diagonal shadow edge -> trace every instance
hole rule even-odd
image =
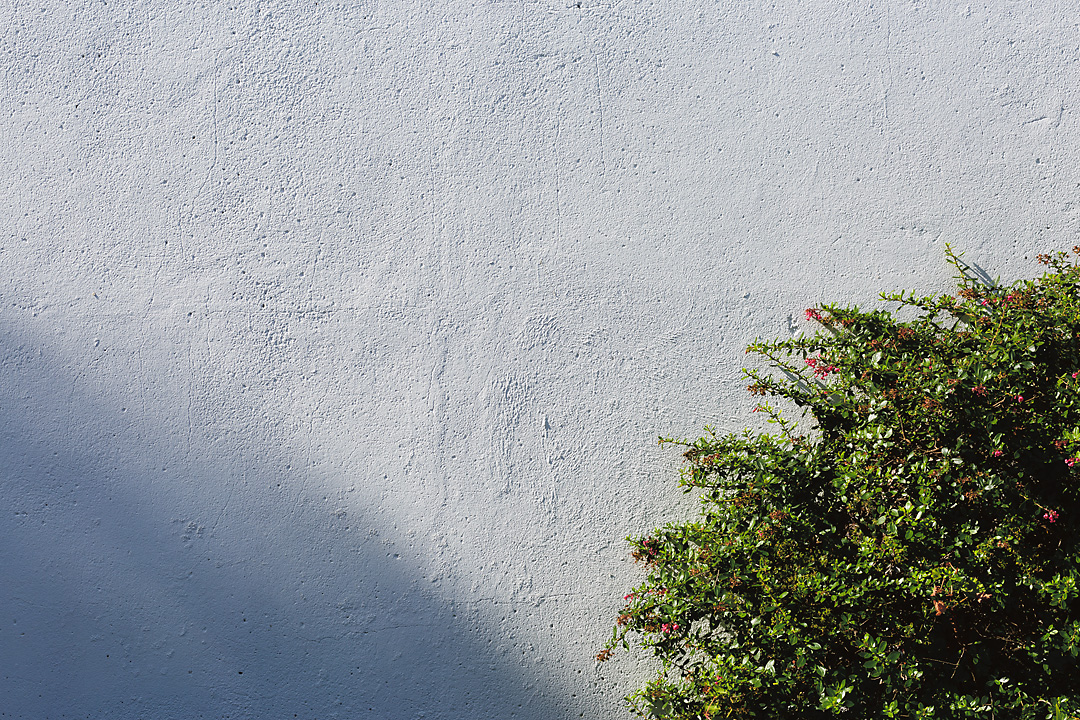
[[[0,601],[0,693],[12,718],[70,713],[93,717],[223,717],[227,716],[433,718],[552,718],[568,714],[548,683],[518,666],[511,647],[483,631],[486,613],[474,603],[449,601],[429,593],[395,548],[393,532],[362,511],[331,519],[315,511],[311,491],[292,468],[283,476],[289,450],[258,439],[239,454],[216,450],[194,460],[175,447],[168,429],[129,419],[82,385],[42,341],[25,328],[0,329],[0,484],[10,504],[0,528],[0,567],[8,581]],[[249,500],[257,484],[280,476],[300,487]]]

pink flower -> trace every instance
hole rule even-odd
[[[991,453],[993,457],[1001,457],[1004,453],[1000,450],[995,450]]]
[[[1065,460],[1066,464],[1070,467],[1073,467],[1075,464],[1080,463],[1080,458],[1074,457],[1073,458],[1069,458]]]
[[[805,364],[813,370],[814,376],[820,379],[826,378],[829,374],[839,372],[839,370],[836,366],[827,364],[819,358],[812,358],[805,358]]]
[[[1017,395],[1016,397],[1016,401],[1018,402],[1022,402],[1024,401],[1024,397],[1021,395]]]
[[[822,321],[822,317],[819,311],[815,308],[809,308],[805,310],[806,321],[810,321],[812,320],[820,322]]]
[[[1048,510],[1042,517],[1051,523],[1055,523],[1059,515],[1058,511],[1052,510]]]
[[[664,623],[661,627],[661,631],[667,635],[673,631],[678,630],[680,626],[676,623]]]
[[[1080,373],[1080,371],[1076,371],[1078,372],[1074,372],[1071,374],[1072,378],[1076,379]]]
[[[634,598],[634,593],[630,593],[624,596],[624,601],[627,601],[633,598]]]

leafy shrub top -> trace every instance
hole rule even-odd
[[[1038,258],[1049,268],[1042,277],[1005,287],[981,282],[950,248],[948,259],[960,271],[956,296],[882,295],[883,299],[914,310],[915,319],[901,322],[892,312],[825,305],[805,312],[823,328],[813,336],[750,345],[775,371],[746,370],[752,394],[794,402],[811,422],[805,430],[764,401],[759,407],[780,429],[774,434],[707,435],[684,445],[687,463],[679,481],[685,491],[701,493],[701,516],[693,522],[669,525],[630,541],[647,579],[629,594],[601,660],[634,637],[664,662],[659,675],[627,700],[641,716],[667,718],[892,718],[1075,718],[1080,712],[1080,524],[1080,269],[1064,252]]]

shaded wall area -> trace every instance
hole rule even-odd
[[[9,503],[0,530],[0,562],[6,579],[0,645],[5,717],[386,717],[491,717],[546,718],[566,715],[567,704],[544,678],[533,645],[515,628],[517,617],[548,612],[543,602],[510,604],[483,592],[447,597],[431,589],[438,579],[424,575],[411,534],[352,492],[326,483],[307,451],[270,430],[230,442],[228,426],[185,423],[184,399],[159,388],[148,403],[145,381],[169,385],[168,368],[130,379],[130,386],[90,389],[103,378],[54,354],[49,342],[21,328],[0,332],[0,486]]]

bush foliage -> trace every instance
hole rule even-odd
[[[686,447],[680,486],[701,496],[701,515],[691,523],[671,524],[630,542],[648,577],[628,595],[601,661],[633,639],[662,659],[660,674],[627,700],[644,717],[708,720],[715,718],[994,718],[1076,718],[1080,713],[1080,535],[1078,531],[1080,446],[1080,268],[1065,252],[1038,258],[1048,269],[1040,278],[1005,287],[983,281],[950,249],[947,256],[959,272],[956,296],[882,295],[914,320],[900,321],[894,312],[827,305],[805,311],[822,329],[812,337],[753,344],[748,350],[766,358],[772,371],[746,370],[752,394],[788,400],[803,411],[804,423],[792,422],[766,401],[759,406],[779,428],[774,434],[707,434]]]

